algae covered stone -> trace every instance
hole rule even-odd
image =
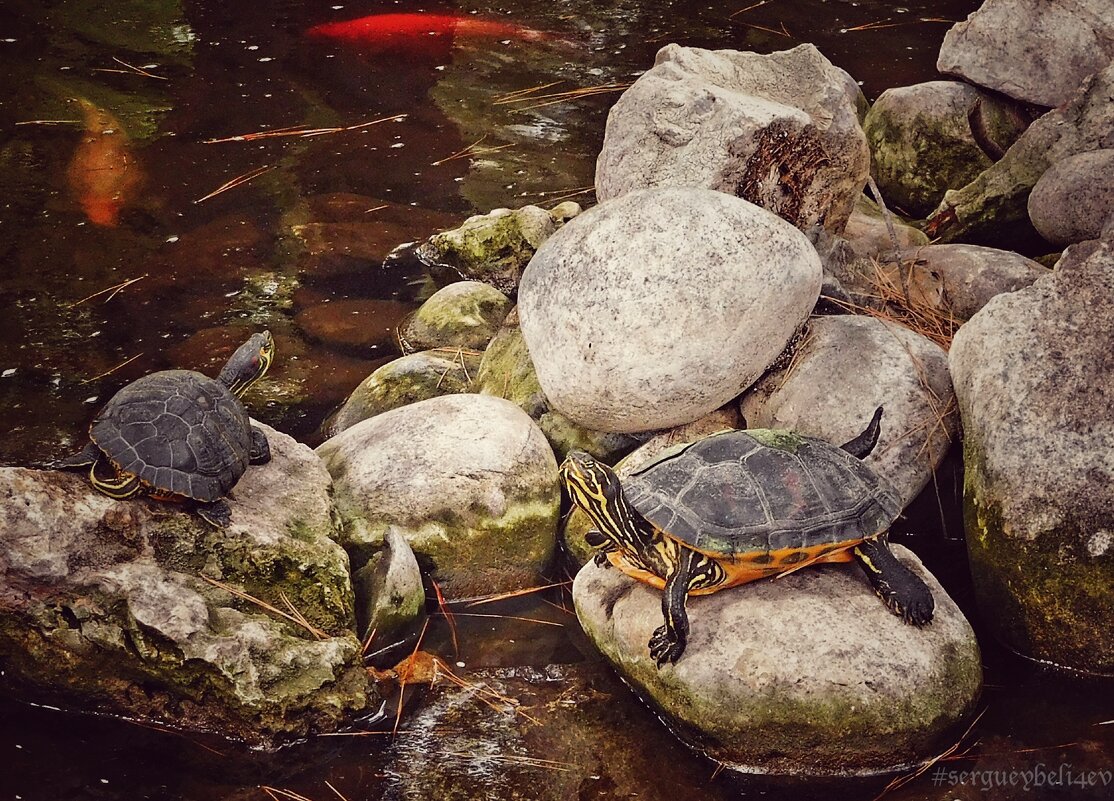
[[[1034,121],[1009,149],[1002,158],[965,186],[948,191],[929,222],[930,235],[946,242],[959,240],[984,242],[1008,237],[1029,226],[1027,201],[1032,188],[1051,165],[1072,155],[1109,147],[1114,126],[1114,103],[1109,102],[1114,93],[1114,63],[1085,81],[1078,91],[1064,104]]]
[[[990,630],[1012,649],[1038,660],[1090,673],[1114,676],[1114,509],[1110,503],[1114,469],[1114,413],[1109,380],[1114,370],[1114,227],[1109,224],[1096,248],[1071,247],[1051,274],[1022,290],[996,297],[957,332],[949,357],[964,429],[965,527],[976,596]]]
[[[553,556],[560,499],[556,461],[547,440],[530,417],[510,401],[482,395],[468,394],[438,397],[401,407],[364,421],[323,443],[318,450],[334,479],[336,505],[346,522],[345,544],[351,551],[379,543],[388,527],[395,526],[412,547],[423,570],[427,570],[448,598],[464,598],[533,586]]]
[[[460,227],[433,235],[417,249],[416,256],[437,282],[443,285],[462,280],[482,281],[511,297],[515,295],[522,272],[540,245],[563,224],[581,211],[577,204],[567,201],[550,210],[530,205],[515,210],[497,209],[487,214],[468,218]]]
[[[232,525],[219,530],[175,506],[144,501],[115,501],[96,493],[80,475],[0,468],[0,650],[4,655],[4,680],[35,696],[191,730],[215,731],[262,747],[317,732],[335,730],[378,703],[361,666],[346,554],[334,540],[329,476],[311,450],[268,428],[272,462],[249,468],[231,496]],[[232,591],[246,593],[279,609],[296,608],[314,631],[265,610]]]
[[[946,190],[966,185],[991,165],[1020,135],[1028,121],[1014,104],[964,83],[952,81],[932,81],[913,85],[887,89],[876,99],[862,124],[872,153],[872,172],[887,203],[913,216],[922,217],[930,213],[942,199]],[[980,142],[973,133],[973,127],[980,131]]]
[[[876,774],[906,769],[929,759],[954,742],[957,728],[974,710],[982,684],[980,653],[972,628],[940,585],[906,549],[896,546],[895,555],[929,584],[937,604],[933,621],[925,627],[909,626],[879,603],[857,565],[810,567],[779,579],[759,581],[687,601],[691,627],[687,649],[677,664],[658,669],[645,645],[661,620],[661,592],[613,570],[588,563],[576,576],[572,592],[577,615],[589,638],[621,675],[658,710],[680,736],[725,766],[742,772],[821,777]]]
[[[504,293],[480,281],[463,281],[453,283],[437,291],[419,307],[417,311],[399,327],[399,339],[405,353],[442,348],[463,348],[481,351],[494,335],[513,305]]]
[[[469,392],[480,363],[480,353],[470,350],[446,348],[415,353],[395,359],[377,369],[356,388],[326,426],[328,433],[333,436],[361,421],[398,407],[446,394]]]

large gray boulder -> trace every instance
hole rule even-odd
[[[1109,100],[1114,94],[1114,63],[1083,83],[1080,89],[1063,105],[1034,121],[1009,149],[1001,159],[964,187],[946,192],[942,202],[929,221],[926,232],[942,241],[999,239],[1020,227],[1028,228],[1027,200],[1033,187],[1050,166],[1072,155],[1114,146],[1114,104]]]
[[[1114,675],[1114,510],[1110,492],[1114,477],[1114,405],[1110,380],[1114,367],[1114,226],[1108,226],[1100,246],[1068,250],[1053,272],[1026,289],[996,297],[957,332],[949,357],[964,428],[965,516],[968,548],[978,601],[990,630],[1010,647],[1035,659],[1097,674]]]
[[[507,399],[515,403],[534,419],[551,444],[558,459],[562,459],[572,450],[584,450],[609,463],[636,446],[639,440],[632,435],[591,430],[577,424],[552,406],[542,390],[521,331],[517,310],[513,310],[506,318],[502,327],[487,346],[476,372],[472,391]]]
[[[666,187],[629,193],[590,209],[545,242],[523,275],[519,298],[520,324],[541,386],[552,405],[580,425],[600,431],[635,432],[671,427],[695,420],[726,403],[754,381],[779,354],[815,304],[821,284],[821,266],[815,250],[802,233],[767,210],[726,194],[702,189]]]
[[[953,742],[954,727],[972,713],[981,689],[980,653],[972,628],[941,586],[906,549],[897,546],[898,558],[928,582],[936,602],[934,620],[922,629],[906,624],[879,602],[857,565],[810,567],[779,579],[765,580],[689,600],[690,634],[687,648],[677,664],[658,669],[648,653],[647,641],[662,621],[661,593],[614,570],[587,564],[577,575],[572,590],[577,615],[589,638],[625,679],[663,715],[676,732],[725,766],[750,773],[826,776],[865,775],[905,769],[934,756]]]
[[[929,481],[957,433],[957,417],[945,351],[931,340],[898,324],[868,316],[838,315],[815,318],[809,322],[808,332],[790,363],[767,374],[743,398],[739,406],[749,428],[784,428],[839,444],[849,441],[867,426],[877,406],[885,406],[878,445],[865,461],[876,472],[890,481],[899,491],[905,504],[910,503]]]
[[[548,442],[531,418],[510,401],[483,395],[446,395],[401,407],[356,424],[317,448],[334,480],[334,498],[345,524],[344,544],[356,553],[379,545],[392,525],[407,539],[424,570],[428,570],[447,598],[467,598],[534,585],[553,555],[560,500],[556,462]]]
[[[937,59],[937,70],[1023,101],[1050,107],[1058,106],[1069,99],[1085,78],[1107,67],[1114,58],[1114,5],[1108,0],[986,0],[967,20],[956,24],[946,34]]]
[[[835,233],[840,233],[869,173],[869,152],[858,118],[866,103],[855,81],[844,71],[833,66],[811,43],[790,50],[768,54],[723,50],[713,51],[670,44],[658,51],[654,67],[638,78],[610,110],[596,170],[596,193],[601,202],[638,189],[655,186],[687,186],[713,189],[743,198],[771,210],[803,230],[818,224]]]
[[[1043,238],[1056,245],[1064,245],[1098,238],[1104,225],[1114,214],[1114,148],[1105,148],[1064,158],[1051,166],[1036,183],[1029,197],[1027,207],[1030,220]]]
[[[862,124],[872,153],[872,173],[887,203],[914,217],[925,217],[939,204],[946,190],[966,185],[992,164],[1017,138],[1029,121],[1013,104],[967,84],[951,81],[933,81],[914,85],[887,89],[876,99]],[[981,143],[974,137],[973,128],[980,128]]]
[[[353,598],[345,552],[333,539],[329,477],[312,450],[262,425],[271,445],[272,462],[249,468],[231,496],[232,525],[218,530],[177,506],[146,501],[114,501],[94,491],[82,475],[0,467],[0,653],[4,654],[3,681],[29,693],[59,702],[192,730],[215,731],[262,747],[340,727],[378,702],[367,683],[354,630]],[[268,610],[235,593],[245,593],[273,607]],[[298,625],[285,615],[301,614],[309,626]]]

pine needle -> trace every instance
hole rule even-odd
[[[283,611],[264,601],[234,587],[201,574],[200,578],[214,586],[222,589],[237,597],[252,603],[264,609],[280,616],[304,628],[318,640],[327,639],[329,635],[311,624],[299,612],[296,616]]]
[[[405,687],[406,681],[413,669],[414,663],[427,630],[429,621],[426,617],[413,651],[407,661],[405,667],[399,676],[399,682],[400,688],[395,720],[392,729],[392,737],[396,736],[398,732],[401,720],[405,695]]]
[[[441,614],[444,616],[449,626],[454,653],[454,658],[459,660],[459,647],[456,623],[453,614],[446,601],[438,583],[432,577],[430,581],[435,593]]]
[[[468,603],[466,607],[472,607],[494,602],[519,597],[554,588],[568,586],[573,582],[569,581],[563,581],[549,584],[518,590],[496,594],[475,599]]]
[[[141,352],[110,369],[98,375],[81,381],[80,384],[83,385],[91,383],[113,373],[127,365],[144,355],[145,354]]]
[[[130,64],[114,56],[113,55],[112,60],[126,69],[94,68],[93,72],[117,73],[124,74],[133,74],[148,78],[166,81],[169,78],[154,74],[148,71]]]
[[[767,4],[771,0],[759,0],[759,2],[752,3],[752,4],[729,15],[729,19],[747,12]]]
[[[959,739],[949,748],[929,760],[911,773],[891,780],[882,791],[871,801],[878,801],[892,791],[906,785],[922,775],[939,762],[955,753],[977,724],[986,713],[987,709],[983,709],[974,719]]]
[[[211,144],[231,142],[248,142],[268,138],[295,137],[311,137],[345,132],[362,129],[388,121],[401,121],[409,116],[404,113],[380,118],[349,126],[324,127],[294,126],[260,131],[207,140],[203,140],[202,144]]]
[[[148,273],[138,277],[129,279],[117,284],[89,295],[67,306],[67,308],[71,309],[105,293],[112,293],[105,300],[106,303],[112,299],[117,294],[125,288],[147,277]]]
[[[469,613],[457,612],[456,616],[483,618],[488,618],[514,620],[558,627],[564,627],[563,623],[519,616],[475,613]]]
[[[199,204],[218,195],[244,184],[274,169],[274,166],[262,166],[254,169],[234,178],[222,185],[212,192],[194,201],[195,204]]]

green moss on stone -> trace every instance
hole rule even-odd
[[[1029,539],[1008,532],[1003,521],[1001,500],[994,497],[986,483],[985,458],[973,436],[966,437],[964,451],[965,475],[964,507],[967,542],[976,594],[985,619],[997,638],[1016,651],[1039,660],[1095,674],[1114,675],[1114,548],[1097,557],[1087,553],[1081,532],[1089,530],[1085,521],[1067,519],[1060,525]]]

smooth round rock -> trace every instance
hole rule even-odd
[[[578,424],[600,431],[635,432],[671,427],[693,421],[726,403],[752,383],[775,359],[815,305],[823,277],[819,258],[806,236],[779,217],[744,200],[711,190],[671,187],[635,191],[592,208],[571,221],[544,243],[523,274],[519,292],[520,325],[541,385],[551,404]]]
[[[465,598],[533,586],[554,552],[560,499],[556,461],[547,440],[530,417],[510,401],[482,395],[446,395],[397,408],[358,423],[317,448],[334,480],[334,500],[345,522],[345,545],[351,549],[378,545],[392,524],[408,540],[423,569],[430,572],[447,598]]]
[[[810,776],[867,775],[905,769],[933,757],[953,742],[954,728],[973,712],[982,685],[980,650],[969,623],[943,589],[910,552],[897,545],[898,558],[927,582],[937,603],[933,622],[920,628],[906,624],[880,603],[857,565],[811,567],[780,578],[759,581],[687,601],[691,627],[687,649],[676,663],[659,669],[649,655],[647,642],[662,620],[661,593],[614,570],[589,563],[578,572],[572,589],[577,616],[589,637],[620,674],[672,724],[674,731],[727,767],[744,772]]]
[[[1029,197],[1027,206],[1030,219],[1040,235],[1054,245],[1064,245],[1098,238],[1106,221],[1114,214],[1114,149],[1106,148],[1070,156],[1055,163],[1038,180]]]
[[[901,325],[869,316],[835,315],[814,318],[790,365],[768,373],[742,400],[740,408],[748,427],[788,429],[840,445],[864,430],[878,406],[884,406],[879,442],[864,462],[898,489],[906,505],[926,486],[949,448],[959,426],[945,351],[931,340]]]

